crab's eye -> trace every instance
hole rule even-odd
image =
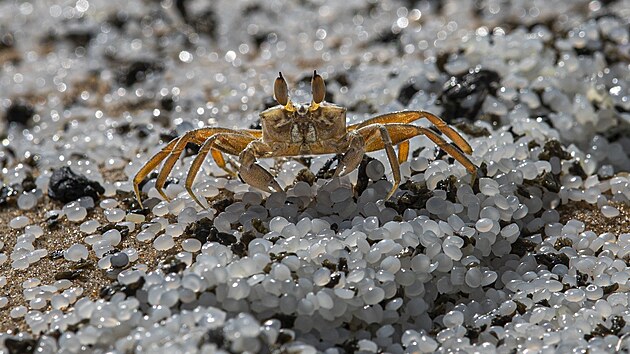
[[[313,74],[311,85],[312,85],[312,89],[313,101],[316,105],[320,103],[324,100],[326,91],[325,90],[325,84],[323,79],[315,70]]]
[[[274,86],[274,96],[277,102],[282,105],[286,106],[288,102],[288,88],[287,84],[280,71],[278,78],[275,79]]]

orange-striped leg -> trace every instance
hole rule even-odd
[[[424,117],[423,112],[417,111],[399,111],[390,113],[379,115],[359,123],[354,124],[347,127],[347,131],[353,131],[368,126],[372,124],[397,122],[398,123],[410,123]],[[409,144],[408,140],[398,144],[398,159],[399,165],[406,161],[407,161],[409,152]]]
[[[179,137],[172,140],[163,148],[150,159],[136,174],[133,179],[133,185],[134,191],[136,198],[142,208],[142,201],[139,188],[139,185],[146,176],[153,170],[168,156],[179,139]]]
[[[399,161],[394,150],[394,143],[393,143],[386,125],[380,124],[375,124],[358,129],[357,132],[362,135],[365,142],[365,149],[367,150],[375,141],[380,143],[382,145],[381,149],[385,149],[391,168],[394,179],[394,182],[385,200],[388,200],[394,193],[400,184],[401,180],[400,166]]]
[[[206,140],[201,147],[198,154],[193,161],[187,175],[185,183],[185,187],[192,199],[201,206],[204,207],[192,190],[192,186],[201,166],[210,150],[214,154],[215,151],[223,152],[233,155],[237,155],[246,148],[249,143],[255,138],[246,134],[234,133],[217,133]]]
[[[410,144],[408,140],[402,142],[398,144],[398,163],[401,164],[407,161],[409,156]]]
[[[165,200],[170,200],[163,190],[164,185],[168,176],[188,143],[191,142],[200,145],[208,138],[217,133],[228,132],[237,132],[233,130],[225,128],[202,128],[195,130],[189,131],[182,135],[165,161],[158,175],[155,186],[156,189]]]
[[[374,124],[408,124],[422,118],[428,119],[431,123],[435,125],[438,130],[446,135],[451,140],[452,140],[459,149],[468,154],[472,153],[472,149],[466,140],[462,136],[439,117],[431,113],[424,111],[400,111],[380,115],[359,123],[348,126],[348,131],[359,129]],[[399,145],[399,164],[407,160],[403,158],[404,152],[409,150],[407,142],[407,146]]]
[[[143,179],[165,159],[171,155],[180,141],[186,137],[186,142],[192,142],[196,144],[202,144],[204,140],[211,136],[217,132],[233,131],[234,130],[223,128],[202,128],[200,129],[194,130],[172,140],[163,148],[154,155],[136,174],[133,179],[133,185],[136,198],[142,207],[142,204],[139,186]],[[183,144],[183,146],[177,155],[178,158],[186,144]],[[160,195],[165,196],[163,192],[159,189]],[[176,157],[172,163],[173,165],[177,159]],[[164,183],[168,173],[164,177]]]
[[[458,145],[451,145],[443,138],[430,129],[409,124],[390,123],[384,125],[386,128],[391,138],[393,144],[399,144],[399,143],[420,135],[425,135],[439,147],[450,155],[463,165],[473,176],[473,181],[475,177],[477,168],[461,150],[460,150]],[[384,143],[377,140],[372,140],[370,141],[366,141],[366,151],[376,151],[384,148]]]

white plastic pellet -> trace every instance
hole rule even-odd
[[[145,221],[145,216],[141,214],[137,214],[131,213],[126,215],[125,220],[134,223],[141,223]]]
[[[19,209],[24,210],[29,210],[33,208],[37,205],[37,196],[33,193],[23,193],[18,197],[17,204]]]
[[[66,250],[64,252],[64,258],[71,261],[77,262],[83,259],[87,259],[88,255],[88,250],[86,246],[85,245],[76,243],[71,246]]]
[[[175,245],[175,243],[172,236],[164,234],[159,236],[153,241],[153,245],[156,250],[163,251],[170,249]]]
[[[156,234],[148,230],[143,230],[136,235],[136,239],[141,242],[152,241]]]
[[[25,216],[17,216],[9,221],[9,226],[13,229],[21,229],[27,226],[31,222],[29,218]]]
[[[99,206],[104,209],[112,209],[118,206],[118,201],[115,199],[104,199],[100,202]]]
[[[112,229],[107,231],[102,235],[102,239],[109,243],[111,246],[115,246],[119,244],[122,240],[122,236],[120,232],[116,229]]]
[[[194,238],[189,238],[183,241],[182,242],[182,248],[184,251],[191,252],[198,252],[201,248],[202,244],[201,243],[198,239]]]
[[[564,295],[566,300],[570,302],[580,302],[584,300],[585,298],[585,292],[581,289],[570,289],[566,291],[565,291]]]
[[[100,224],[97,220],[87,220],[80,225],[79,230],[84,233],[89,234],[96,232]]]
[[[487,232],[491,230],[493,226],[493,221],[490,219],[486,218],[482,218],[476,221],[475,228],[480,232]]]
[[[385,168],[383,164],[378,160],[374,159],[376,160],[372,160],[367,164],[366,169],[366,173],[368,177],[369,178],[373,181],[375,181],[379,180],[383,176],[385,172]]]
[[[125,211],[121,209],[117,208],[113,208],[115,209],[108,209],[104,211],[104,214],[106,218],[109,222],[118,222],[122,221],[125,217]]]
[[[620,212],[617,208],[609,205],[605,205],[600,208],[603,215],[608,218],[611,218],[619,216]]]
[[[12,309],[11,308],[10,314],[9,314],[11,318],[20,318],[25,316],[27,312],[27,308],[25,306],[19,305],[21,306],[17,306]]]
[[[383,289],[375,286],[376,287],[370,287],[363,295],[363,299],[367,305],[374,305],[380,302],[384,299],[385,293]]]
[[[34,225],[29,225],[24,228],[24,233],[27,234],[33,235],[36,239],[37,238],[41,237],[44,233],[44,232],[41,226],[33,224]]]

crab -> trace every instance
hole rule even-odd
[[[232,176],[238,174],[245,183],[266,192],[278,192],[283,190],[272,174],[257,163],[258,158],[289,157],[326,154],[342,154],[333,176],[338,177],[346,175],[358,167],[365,153],[384,149],[391,166],[394,182],[386,198],[391,198],[401,182],[400,164],[408,159],[410,139],[423,134],[459,162],[475,177],[476,167],[465,154],[472,154],[472,148],[462,136],[436,115],[423,111],[400,111],[383,114],[353,125],[346,126],[346,108],[324,101],[326,91],[324,79],[314,70],[311,82],[312,102],[304,104],[297,104],[291,101],[287,84],[281,72],[274,82],[274,97],[278,104],[260,113],[261,129],[243,129],[239,130],[216,127],[206,127],[190,131],[172,140],[148,161],[133,178],[133,185],[137,201],[141,203],[139,185],[149,173],[165,161],[157,176],[155,187],[164,200],[169,200],[163,189],[167,178],[188,143],[200,145],[199,151],[192,163],[185,182],[185,188],[195,202],[204,207],[192,190],[193,183],[205,158],[210,154],[217,165]],[[425,117],[442,133],[454,143],[449,143],[440,135],[429,128],[417,126],[410,123]],[[228,166],[223,153],[238,156],[237,172]],[[394,151],[394,146],[398,146],[398,154]]]

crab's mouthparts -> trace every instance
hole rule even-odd
[[[300,116],[304,116],[308,111],[308,108],[304,105],[300,105],[297,110],[297,112]]]
[[[313,124],[309,122],[307,123],[294,123],[291,128],[291,143],[312,143],[317,141],[317,136],[315,128]]]

